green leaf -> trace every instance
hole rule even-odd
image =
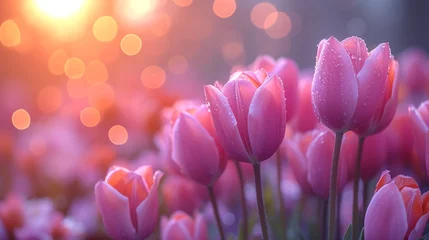
[[[350,223],[348,227],[346,232],[345,233],[343,237],[343,240],[352,240],[352,223]]]

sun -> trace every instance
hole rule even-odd
[[[47,14],[52,17],[59,18],[65,18],[71,16],[75,14],[81,9],[84,4],[85,0],[35,0],[36,6],[43,12]]]

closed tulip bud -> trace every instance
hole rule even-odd
[[[95,194],[96,202],[101,214],[106,229],[109,235],[114,239],[128,239],[145,238],[151,235],[157,225],[159,216],[158,201],[158,184],[163,174],[157,170],[154,174],[151,166],[143,166],[132,172],[125,168],[115,167],[108,173],[104,181],[99,181],[95,186]]]
[[[297,64],[292,59],[284,58],[279,58],[276,62],[271,56],[265,55],[259,57],[254,61],[253,66],[253,70],[265,69],[270,75],[274,76],[276,75],[282,80],[285,93],[286,103],[287,119],[288,123],[296,114],[298,106],[298,96],[299,98],[298,89],[298,85],[299,69]]]
[[[202,215],[198,214],[193,218],[187,214],[181,211],[177,211],[168,219],[164,216],[161,221],[161,240],[208,240],[208,231],[206,223]]]
[[[174,124],[172,131],[172,158],[177,163],[180,168],[182,173],[194,181],[206,186],[212,186],[222,173],[226,165],[227,159],[223,149],[219,143],[214,128],[212,119],[206,105],[181,112]]]
[[[400,240],[407,239],[419,239],[423,233],[426,223],[429,218],[429,195],[426,193],[422,195],[416,181],[410,177],[399,175],[392,179],[388,171],[384,171],[381,176],[376,186],[375,194],[372,199],[368,207],[364,223],[364,232],[366,240],[384,239],[396,239]]]
[[[414,134],[415,139],[414,144],[415,142],[415,148],[419,159],[421,160],[419,165],[426,169],[428,175],[429,177],[429,167],[428,169],[429,163],[429,100],[422,103],[417,109],[413,106],[409,106],[409,111],[410,117],[412,121],[412,127]]]
[[[332,36],[327,40],[322,40],[319,45],[316,62],[316,68],[312,88],[312,98],[315,111],[321,122],[335,132],[343,132],[351,129],[361,136],[365,136],[377,133],[385,129],[390,123],[395,113],[397,104],[397,85],[396,76],[397,62],[393,60],[388,43],[382,43],[369,53],[363,40],[357,37],[351,37],[340,42]]]
[[[408,89],[409,97],[414,98],[416,94],[423,90],[427,89],[427,83],[429,79],[429,72],[427,68],[429,61],[428,57],[424,51],[420,49],[416,48],[410,48],[401,53],[399,57],[400,67],[400,78],[403,83]]]
[[[301,78],[298,85],[298,95],[299,99],[298,104],[296,115],[292,122],[292,127],[296,130],[300,132],[305,132],[314,129],[318,122],[317,116],[315,114],[313,109],[311,93],[313,74],[306,73]]]
[[[253,72],[238,72],[232,75],[230,79],[221,90],[211,85],[205,86],[205,93],[209,107],[220,142],[228,154],[235,160],[256,164],[268,159],[275,153],[283,140],[285,134],[286,122],[286,107],[283,84],[280,78],[276,76],[269,76],[265,70],[261,70]]]

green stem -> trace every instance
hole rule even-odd
[[[242,227],[243,234],[242,232],[243,239],[247,240],[248,238],[248,215],[244,188],[245,186],[243,174],[241,167],[238,161],[234,161],[236,167],[237,173],[239,177],[240,189],[240,197],[242,210],[243,224],[243,229]]]
[[[340,132],[336,134],[335,139],[335,143],[332,162],[331,175],[330,179],[329,202],[329,206],[328,215],[329,213],[328,222],[328,240],[334,240],[335,238],[336,229],[337,201],[337,183],[338,169],[340,153],[341,145],[344,132]]]
[[[262,188],[260,164],[256,163],[258,164],[253,164],[254,173],[255,177],[255,183],[257,202],[258,207],[259,219],[260,223],[262,232],[263,240],[267,240],[269,239],[268,232],[267,222],[264,203]]]
[[[278,199],[280,207],[280,226],[284,226],[284,229],[287,229],[286,215],[286,211],[285,206],[284,197],[282,193],[282,169],[283,171],[282,165],[282,161],[279,150],[278,152],[277,150],[276,154],[277,182]],[[281,231],[281,235],[280,235],[282,239],[287,239],[285,232],[286,231]]]
[[[358,148],[357,147],[356,160],[355,171],[353,187],[353,208],[352,229],[352,238],[353,240],[357,240],[359,238],[360,230],[359,232],[360,227],[359,214],[358,204],[359,188],[359,184],[361,164],[362,154],[365,138],[366,137],[359,137]]]
[[[211,202],[213,209],[215,215],[216,221],[221,239],[221,240],[225,240],[226,239],[225,236],[221,221],[219,212],[217,203],[215,194],[212,186],[208,186],[208,190]]]
[[[363,210],[364,208],[363,215],[363,220],[365,217],[366,211],[367,209],[368,201],[370,196],[368,196],[369,188],[370,185],[369,182],[364,182],[363,189]]]

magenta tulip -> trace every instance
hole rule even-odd
[[[412,125],[415,138],[415,148],[419,159],[421,160],[419,165],[426,168],[427,175],[429,176],[429,117],[429,100],[422,103],[417,109],[413,106],[409,106],[409,111],[410,117],[412,121]]]
[[[158,184],[163,174],[157,170],[154,174],[151,166],[143,166],[132,172],[122,167],[113,167],[106,177],[104,181],[99,181],[95,186],[95,196],[97,205],[101,213],[105,227],[110,236],[115,239],[128,239],[145,238],[151,235],[157,225],[159,216],[158,201]]]
[[[198,214],[193,218],[187,214],[180,211],[175,211],[169,219],[163,217],[161,221],[161,240],[208,240],[208,232],[207,225],[202,215]]]
[[[279,77],[275,76],[269,76],[265,70],[260,70],[253,72],[238,72],[232,75],[230,79],[221,90],[211,85],[205,86],[205,93],[220,142],[228,154],[235,160],[257,164],[269,158],[276,152],[284,137],[286,124],[286,108],[283,85]]]

